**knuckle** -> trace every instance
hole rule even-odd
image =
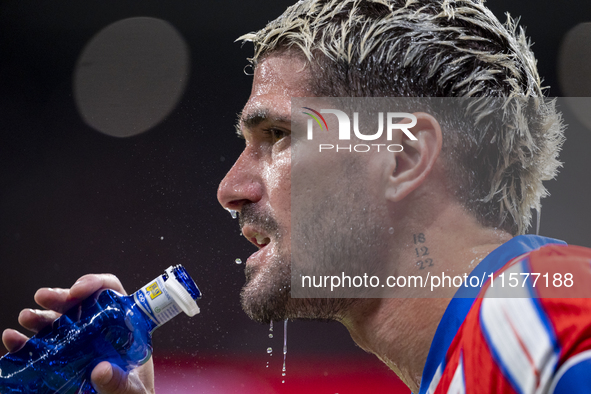
[[[105,278],[107,280],[111,282],[118,283],[116,284],[121,284],[120,279],[119,281],[118,277],[113,274],[109,273],[105,273],[107,274],[102,274]]]
[[[122,284],[118,277],[112,274],[108,273],[104,274],[101,274],[101,278],[103,286],[103,287],[110,288],[114,289],[118,291],[124,291],[123,285]]]

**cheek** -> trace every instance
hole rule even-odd
[[[289,231],[291,210],[291,157],[289,149],[288,149],[274,156],[272,161],[266,166],[263,174],[269,200],[268,202],[275,218],[284,231]]]

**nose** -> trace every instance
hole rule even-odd
[[[221,182],[218,188],[217,194],[218,200],[224,208],[239,211],[246,203],[256,203],[262,198],[263,192],[263,186],[259,170],[259,163],[257,152],[247,147],[242,153],[236,162]]]

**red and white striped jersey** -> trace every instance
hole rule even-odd
[[[495,271],[494,281],[488,281],[477,298],[455,298],[450,302],[435,335],[424,370],[419,394],[472,393],[591,393],[591,249],[575,246],[568,246],[559,241],[535,236],[518,236],[494,251],[481,262],[471,275]]]

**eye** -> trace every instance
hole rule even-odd
[[[271,128],[265,131],[267,133],[269,138],[272,142],[274,144],[284,138],[290,135],[290,132],[286,130],[277,128]]]

